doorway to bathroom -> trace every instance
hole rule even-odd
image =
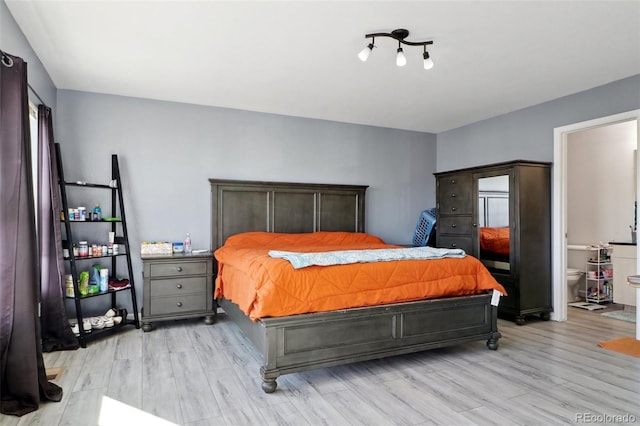
[[[553,234],[552,238],[553,252],[553,311],[551,319],[564,322],[567,318],[567,304],[569,300],[567,285],[568,254],[567,247],[569,243],[588,244],[618,240],[630,241],[631,237],[629,226],[634,223],[634,210],[633,201],[640,200],[637,170],[638,158],[637,150],[638,142],[638,123],[640,119],[640,109],[624,113],[578,123],[554,129],[553,214]],[[606,146],[608,137],[618,131],[629,131],[629,127],[633,127],[635,145],[628,154],[631,158],[624,160],[616,159],[615,148]],[[606,181],[614,175],[619,179],[628,179],[626,186],[629,193],[619,199],[615,199],[618,188],[611,186],[607,187]],[[569,199],[573,203],[580,199],[580,212],[584,212],[584,218],[568,224],[569,213],[573,211],[574,206],[569,207]],[[587,226],[594,220],[607,225],[596,235]],[[586,167],[579,169],[580,173],[572,178],[569,173],[582,161]],[[621,166],[612,165],[613,160],[627,162],[629,168],[620,171]],[[607,201],[593,202],[589,207],[589,201],[597,198],[598,194],[606,195]],[[586,240],[579,243],[573,237]],[[607,217],[615,219],[606,224]],[[572,179],[586,180],[586,182],[572,181]],[[587,222],[586,228],[582,222]]]

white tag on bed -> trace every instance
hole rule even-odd
[[[494,289],[493,292],[491,301],[491,305],[496,306],[500,305],[499,304],[500,298],[502,295],[503,294],[499,291]]]

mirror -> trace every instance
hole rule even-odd
[[[509,189],[509,174],[478,179],[478,216],[479,238],[479,259],[489,270],[510,271],[510,266]]]

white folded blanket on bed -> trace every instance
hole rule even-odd
[[[359,263],[400,260],[439,259],[447,257],[456,258],[462,258],[466,255],[463,249],[450,249],[427,247],[413,247],[411,248],[375,249],[355,250],[349,250],[318,252],[297,252],[270,250],[268,254],[273,258],[281,258],[290,262],[295,269],[298,269],[314,265],[323,266]]]

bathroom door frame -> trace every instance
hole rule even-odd
[[[552,301],[554,309],[551,315],[551,319],[557,321],[567,321],[567,279],[566,275],[567,263],[567,142],[569,133],[635,120],[637,128],[638,147],[636,159],[636,198],[640,203],[640,109],[558,127],[554,129],[553,162],[552,246]],[[637,247],[637,260],[636,271],[640,271],[640,243]]]

